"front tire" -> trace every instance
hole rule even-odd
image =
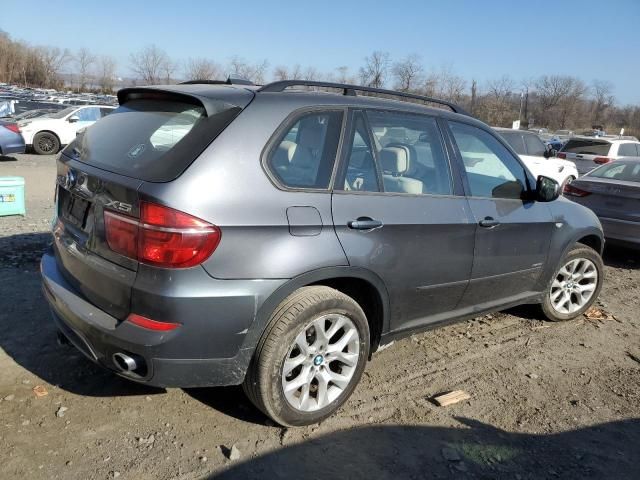
[[[332,415],[349,398],[359,381],[367,361],[370,343],[368,322],[362,308],[350,297],[334,289],[324,286],[312,286],[299,289],[282,302],[274,312],[262,338],[258,345],[243,385],[245,392],[254,405],[279,424],[285,426],[297,426],[314,424]]]
[[[543,312],[550,321],[565,321],[573,319],[581,315],[589,309],[599,295],[604,277],[604,267],[603,262],[599,254],[591,248],[581,244],[576,244],[561,261],[560,266],[549,283],[542,305]]]
[[[60,149],[60,142],[57,136],[50,132],[39,132],[34,136],[33,141],[33,149],[37,154],[42,155],[56,154]]]

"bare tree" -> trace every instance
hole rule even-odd
[[[90,52],[87,48],[80,48],[75,57],[76,62],[78,70],[78,91],[84,91],[86,88],[86,83],[89,77],[90,71],[91,66],[96,62],[96,56]]]
[[[58,76],[61,69],[72,57],[68,49],[63,50],[57,47],[38,47],[36,51],[44,70],[44,83],[48,86],[53,86],[59,82]]]
[[[178,62],[173,60],[167,56],[161,67],[165,84],[169,84],[173,83],[174,77],[174,73],[179,70],[180,66]]]
[[[163,75],[166,74],[165,68],[170,60],[166,52],[155,45],[149,45],[142,50],[131,54],[130,57],[130,68],[140,80],[147,84],[156,84],[161,83]]]
[[[191,58],[187,60],[185,68],[185,74],[188,80],[211,80],[219,78],[221,75],[221,69],[214,61],[204,58]]]
[[[252,64],[239,57],[235,56],[231,58],[228,66],[229,76],[237,76],[251,81],[256,84],[260,84],[264,83],[265,75],[268,67],[268,63],[265,59],[260,63]]]
[[[602,121],[606,113],[606,110],[614,104],[615,100],[614,96],[612,94],[613,86],[610,82],[601,80],[595,80],[592,85],[593,98],[592,115],[592,122],[594,125],[603,123]]]
[[[115,84],[115,78],[116,62],[114,58],[108,55],[104,55],[99,58],[99,82],[102,92],[112,92],[114,88]]]
[[[461,101],[464,96],[464,92],[466,88],[466,81],[461,77],[453,73],[452,67],[443,67],[438,75],[439,91],[439,96],[446,100],[457,103]]]
[[[360,80],[363,85],[379,88],[384,86],[389,69],[390,57],[387,52],[378,51],[374,51],[371,55],[365,58],[365,65],[360,68]]]
[[[336,71],[336,81],[339,83],[344,83],[351,84],[356,83],[356,79],[350,74],[348,66],[340,66],[335,69]]]
[[[395,88],[404,91],[411,91],[416,89],[422,77],[423,72],[423,68],[421,64],[420,57],[416,54],[412,54],[393,65],[392,72],[395,78]]]
[[[277,66],[274,70],[273,74],[273,78],[276,80],[281,81],[290,79],[289,69],[285,66]]]

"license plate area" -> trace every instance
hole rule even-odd
[[[90,202],[77,196],[62,188],[59,188],[59,196],[58,213],[59,217],[76,227],[82,230],[85,230],[90,206]]]

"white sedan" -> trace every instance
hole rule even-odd
[[[62,146],[66,145],[75,139],[77,131],[91,125],[112,111],[116,107],[103,105],[93,105],[89,106],[73,106],[45,116],[19,122],[18,126],[27,146],[32,148],[37,154],[56,154]]]
[[[531,172],[537,178],[540,174],[554,179],[563,187],[579,176],[575,163],[557,158],[553,157],[551,152],[541,140],[536,133],[529,131],[498,128],[494,128],[501,136],[516,152]]]

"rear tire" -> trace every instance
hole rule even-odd
[[[50,132],[39,132],[34,136],[33,141],[33,149],[37,154],[42,155],[56,154],[60,149],[60,142],[57,136]]]
[[[547,287],[542,305],[543,314],[551,321],[568,321],[580,316],[590,308],[599,295],[604,277],[604,266],[601,257],[595,250],[582,244],[576,244],[563,259]]]
[[[312,286],[299,289],[282,302],[275,310],[252,359],[243,386],[244,391],[253,404],[281,426],[299,426],[317,423],[335,413],[349,397],[359,382],[369,354],[369,326],[362,308],[350,297],[334,289],[324,286]]]
[[[574,181],[576,178],[572,176],[568,176],[570,177],[567,177],[560,187],[561,192],[565,191],[564,190],[564,187]]]

